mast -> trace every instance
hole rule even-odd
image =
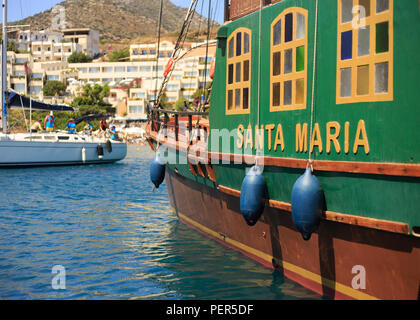
[[[6,106],[7,88],[7,0],[3,0],[3,6],[2,4],[3,12],[3,28],[2,51],[2,91],[1,95],[2,111],[2,121],[3,133],[7,135],[7,110]]]

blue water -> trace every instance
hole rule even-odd
[[[317,295],[285,278],[278,272],[267,269],[239,253],[227,248],[180,223],[170,208],[165,186],[153,194],[148,171],[150,160],[153,156],[148,147],[129,147],[129,152],[125,161],[110,165],[0,170],[0,299],[218,299],[321,299]],[[66,289],[53,289],[53,279],[58,275],[51,272],[54,266],[64,266],[65,275],[59,283]]]

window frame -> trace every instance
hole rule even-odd
[[[366,27],[370,27],[369,44],[369,54],[359,57],[358,52],[359,29],[354,29],[351,21],[345,23],[341,23],[342,16],[341,12],[342,4],[342,0],[337,0],[338,4],[337,19],[337,64],[336,87],[336,104],[343,104],[367,102],[393,101],[394,97],[393,92],[393,57],[394,29],[393,16],[394,0],[389,0],[389,9],[380,13],[376,13],[376,6],[377,0],[370,0],[370,16],[365,18]],[[388,93],[375,93],[375,66],[380,63],[388,63]],[[384,22],[388,22],[388,38],[389,44],[388,52],[376,53],[376,25]],[[369,65],[369,93],[365,95],[357,95],[358,85],[358,67]],[[352,58],[347,60],[341,60],[341,34],[347,31],[352,31]],[[351,69],[351,96],[347,97],[341,97],[341,69]],[[360,4],[360,0],[353,0],[353,8]],[[355,14],[352,15],[354,20]]]
[[[308,12],[306,9],[298,7],[291,7],[284,10],[271,24],[270,51],[270,112],[288,111],[299,110],[303,110],[307,108],[308,75]],[[292,41],[288,42],[285,42],[285,17],[289,14],[293,14],[293,34]],[[305,47],[304,67],[304,71],[296,71],[296,55],[297,48],[303,46]],[[284,105],[284,83],[288,81],[292,81],[292,101],[291,105]],[[304,38],[297,40],[297,25],[298,21],[297,16],[299,14],[303,15],[305,19],[305,34]],[[304,94],[303,103],[299,104],[296,103],[296,81],[302,79],[304,82]],[[285,51],[292,49],[292,72],[284,75],[285,59]],[[276,83],[280,83],[280,106],[273,106],[273,100],[274,94],[273,85]],[[274,53],[281,53],[280,66],[280,75],[273,75],[274,59]],[[281,22],[281,39],[280,44],[274,45],[274,28],[280,20]]]
[[[250,29],[241,27],[234,31],[227,40],[226,61],[226,107],[225,109],[226,115],[250,114],[251,110],[251,90],[252,68],[252,30]],[[244,70],[244,62],[249,60],[249,70],[248,81],[243,81]],[[243,109],[243,91],[248,87],[248,109]],[[237,56],[237,46],[236,48],[237,36],[238,33],[242,33],[241,40],[241,55]],[[235,99],[235,91],[240,89],[240,108],[236,110]],[[244,54],[245,42],[245,32],[249,37],[249,49],[248,53]],[[229,85],[229,65],[233,64],[233,83]],[[240,63],[241,69],[240,71],[241,81],[236,83],[237,67],[237,63]],[[232,58],[229,58],[229,44],[232,39],[233,43],[233,50],[234,54]],[[232,109],[229,109],[229,91],[232,90],[232,101],[233,105]]]

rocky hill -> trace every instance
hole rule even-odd
[[[100,38],[109,41],[128,41],[140,37],[155,36],[157,32],[157,23],[159,16],[160,1],[156,0],[67,0],[57,4],[65,8],[66,28],[86,27],[100,31]],[[188,10],[177,6],[168,0],[164,0],[164,5],[162,27],[162,34],[178,33]],[[53,22],[56,18],[57,14],[51,9],[11,24],[27,24],[31,25],[32,29],[44,29],[51,28]],[[196,30],[200,28],[203,30],[207,24],[207,19],[195,14],[191,29]]]

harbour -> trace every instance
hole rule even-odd
[[[0,153],[0,246],[5,259],[0,259],[0,298],[22,300],[420,300],[420,180],[417,77],[419,43],[406,36],[409,31],[420,27],[420,2],[416,0],[221,0],[164,0],[138,3],[134,0],[67,0],[40,14],[25,18],[21,1],[21,20],[7,26],[8,0],[3,0],[2,79],[2,100]],[[198,316],[203,305],[168,305],[166,315]],[[207,305],[219,315],[232,312],[233,305]]]

